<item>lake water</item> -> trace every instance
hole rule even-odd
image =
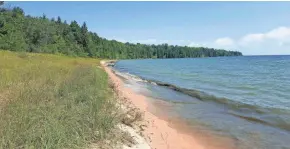
[[[137,60],[122,60],[117,62],[114,67],[118,74],[130,80],[127,84],[137,91],[156,100],[161,100],[171,104],[170,112],[190,122],[194,125],[197,122],[209,128],[217,133],[223,134],[235,139],[238,147],[243,148],[272,149],[281,149],[290,148],[290,56],[243,56],[241,57],[192,58],[188,59],[159,59]]]

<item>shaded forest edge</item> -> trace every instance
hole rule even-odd
[[[181,58],[204,57],[233,56],[242,56],[242,53],[237,51],[227,51],[225,50],[201,47],[175,46],[166,44],[156,45],[125,43],[119,42],[115,40],[110,40],[100,37],[95,33],[89,31],[85,22],[80,26],[76,21],[72,21],[69,25],[66,21],[64,21],[59,17],[56,19],[49,19],[44,15],[40,17],[33,17],[24,13],[23,9],[18,7],[8,8],[2,6],[0,9],[0,49],[23,52],[62,54],[74,56],[113,59],[130,59],[163,58]]]

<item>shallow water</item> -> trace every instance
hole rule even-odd
[[[208,58],[186,59],[138,60],[126,60],[118,61],[113,68],[132,81],[128,84],[137,91],[147,96],[152,97],[157,100],[163,100],[172,104],[171,111],[194,125],[196,121],[215,131],[215,133],[226,135],[235,139],[240,148],[258,148],[256,149],[290,148],[290,56],[246,56],[242,57],[230,57]]]

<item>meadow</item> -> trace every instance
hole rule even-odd
[[[107,74],[99,66],[100,64],[98,59],[69,57],[60,55],[29,53],[20,52],[20,53],[5,51],[0,50],[0,148],[82,148],[87,146],[88,144],[106,139],[109,133],[115,126],[118,122],[118,108],[116,107],[115,100],[112,89],[109,87]]]

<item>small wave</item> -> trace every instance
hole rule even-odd
[[[265,121],[261,120],[261,119],[249,116],[246,116],[233,113],[229,113],[229,114],[234,116],[237,117],[244,119],[248,121],[260,123],[270,125]]]
[[[144,80],[141,78],[135,75],[129,73],[125,73],[125,75],[128,75],[130,79],[133,79],[134,81],[141,82],[146,82],[148,81]]]
[[[284,110],[280,109],[272,108],[266,108],[255,105],[251,105],[244,103],[242,103],[225,98],[217,97],[197,90],[191,89],[181,88],[171,84],[165,83],[159,81],[147,80],[150,83],[154,82],[155,84],[169,88],[175,91],[183,93],[200,100],[203,101],[209,101],[227,106],[230,109],[236,112],[234,113],[228,113],[236,117],[238,117],[244,119],[248,121],[255,122],[262,124],[271,126],[290,131],[290,123],[285,122],[285,119],[289,118],[289,113]],[[278,116],[278,115],[282,116],[278,119],[264,118],[262,119],[254,117],[249,116],[245,116],[246,113],[253,115],[257,114],[257,116],[260,115],[267,115],[269,114]],[[241,113],[239,114],[234,114],[236,113]]]
[[[121,73],[117,71],[115,71],[116,74],[126,79],[134,80],[138,82],[146,82],[155,85],[166,87],[175,91],[180,92],[195,98],[202,101],[208,101],[220,104],[227,107],[227,108],[232,110],[236,112],[232,113],[228,113],[236,117],[238,117],[245,120],[275,127],[289,131],[290,131],[290,124],[283,119],[288,118],[289,118],[289,114],[287,111],[285,114],[285,110],[273,108],[267,108],[261,107],[257,105],[250,105],[248,104],[235,101],[226,98],[218,97],[214,96],[198,90],[182,88],[168,83],[164,83],[160,81],[152,80],[147,79],[139,77],[129,73]],[[254,116],[253,118],[253,114],[262,115],[270,115],[268,114],[279,116],[277,115],[281,115],[285,116],[283,118],[275,119],[265,117],[262,119],[255,117]],[[187,102],[176,102],[176,104],[193,104],[195,103]],[[248,114],[247,113],[252,115],[252,116],[244,116]]]
[[[137,82],[147,82],[147,80],[145,80],[135,75],[128,73],[129,72],[124,73],[114,70],[112,71],[119,76],[121,76],[121,77],[126,79],[129,80],[133,80]]]
[[[290,131],[290,126],[289,122],[286,121],[281,118],[277,118],[277,115],[275,119],[275,120],[270,119],[272,118],[264,119],[259,118],[252,116],[246,116],[241,114],[229,113],[229,114],[242,119],[253,122],[262,124],[270,126],[279,128],[285,130]]]

